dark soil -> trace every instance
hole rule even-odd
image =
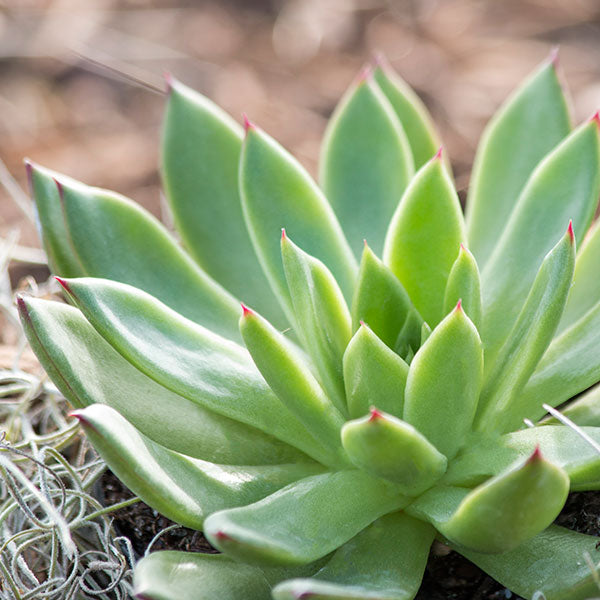
[[[459,554],[436,542],[432,549],[421,588],[415,600],[523,600],[487,575],[479,568]],[[131,541],[135,551],[141,556],[150,542],[158,532],[175,523],[161,516],[142,501],[113,513],[115,527],[119,534],[127,536]],[[571,494],[556,523],[578,532],[600,536],[600,492],[577,492]],[[217,553],[200,532],[183,527],[179,527],[164,534],[153,545],[152,550],[174,550]],[[107,505],[129,499],[133,494],[108,470],[101,480],[102,498]]]

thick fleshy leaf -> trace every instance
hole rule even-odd
[[[428,161],[441,145],[440,139],[427,109],[415,92],[409,86],[392,68],[384,57],[378,55],[374,75],[375,81],[390,102],[402,125],[412,151],[415,168],[419,168]]]
[[[363,238],[367,240],[377,253],[381,252],[388,224],[414,172],[414,164],[411,150],[401,124],[388,100],[373,79],[368,67],[351,86],[337,107],[330,121],[324,138],[320,169],[320,179],[323,191],[334,209],[356,255],[360,256]]]
[[[593,565],[600,561],[600,551],[598,547],[598,537],[579,533],[558,526],[552,525],[530,540],[526,541],[514,550],[498,555],[482,554],[460,548],[456,549],[490,575],[515,593],[527,598],[532,598],[536,592],[543,592],[545,600],[587,600],[598,597],[597,574],[593,572],[585,558],[586,553],[590,558]]]
[[[271,587],[260,568],[239,563],[222,554],[207,554],[192,552],[160,551],[146,556],[137,563],[134,573],[134,595],[139,600],[181,600],[185,599],[210,600],[214,599],[225,600],[271,600]]]
[[[235,558],[248,562],[284,564],[306,564],[324,556],[342,545],[378,518],[389,512],[403,508],[409,500],[400,494],[396,486],[360,471],[339,471],[310,477],[295,483],[256,503],[235,509],[222,511],[212,515],[206,521],[204,531],[211,543],[221,550]]]
[[[561,413],[572,421],[577,425],[582,426],[587,426],[600,427],[600,385],[596,385],[576,400],[565,407],[561,407]],[[542,425],[550,422],[557,423],[554,418],[542,421]]]
[[[272,464],[303,461],[308,458],[294,448],[259,430],[206,409],[158,384],[134,367],[100,336],[77,309],[61,303],[25,298],[18,301],[24,329],[30,343],[44,368],[60,390],[74,407],[82,408],[96,402],[105,404],[115,409],[142,433],[161,445],[190,456],[224,464]]]
[[[568,231],[544,259],[516,323],[498,355],[496,360],[487,377],[480,398],[476,420],[476,427],[482,431],[509,431],[520,426],[523,418],[527,416],[523,411],[519,394],[530,377],[552,339],[561,317],[567,298],[572,280],[575,261],[575,252],[573,231],[570,224]]]
[[[313,361],[324,387],[330,398],[341,412],[346,412],[346,403],[342,370],[342,360],[346,347],[352,336],[350,313],[340,289],[331,273],[323,263],[304,252],[287,237],[284,230],[281,242],[282,260],[294,311],[297,334]]]
[[[562,333],[580,319],[600,301],[600,279],[597,274],[597,269],[600,262],[600,220],[586,235],[581,248],[577,252],[573,282],[561,321],[557,332]]]
[[[456,305],[460,299],[463,309],[478,330],[481,328],[482,308],[480,277],[477,264],[472,254],[461,244],[459,252],[450,272],[445,290],[444,303],[444,314],[448,314]]]
[[[515,323],[522,306],[523,300],[528,292],[545,255],[549,252],[556,240],[561,237],[570,219],[579,245],[588,228],[595,210],[600,192],[600,143],[598,121],[592,120],[577,129],[540,163],[531,176],[522,193],[496,249],[482,272],[482,285],[484,318],[482,338],[486,349],[486,362],[493,359]]]
[[[280,307],[270,290],[251,243],[244,221],[239,193],[238,169],[244,131],[233,119],[207,98],[179,82],[171,79],[162,136],[162,180],[178,232],[192,256],[208,274],[236,296],[255,306],[273,322],[284,327],[285,320]]]
[[[454,487],[435,487],[417,499],[409,508],[409,513],[427,519],[447,538],[458,545],[478,552],[497,553],[508,551],[536,535],[550,525],[562,508],[569,492],[569,478],[563,470],[544,459],[537,448],[530,457],[516,467],[493,478],[471,491]]]
[[[431,328],[422,319],[416,310],[408,313],[407,317],[399,333],[393,350],[404,359],[409,365],[415,353],[420,347],[424,339],[424,333],[427,338],[427,331],[431,332]]]
[[[114,409],[102,404],[95,404],[72,413],[80,422],[94,447],[116,475],[130,490],[158,512],[180,524],[196,529],[201,529],[206,516],[215,511],[252,503],[295,481],[322,471],[324,467],[315,463],[260,466],[229,466],[219,465],[182,455],[155,443],[138,431]]]
[[[401,512],[397,512],[380,518],[337,550],[328,564],[309,579],[296,579],[280,583],[273,591],[273,599],[278,600],[297,600],[303,597],[318,600],[412,600],[418,591],[435,531],[432,527]]]
[[[545,458],[565,471],[570,479],[570,489],[574,491],[581,490],[592,490],[600,488],[600,455],[595,448],[570,427],[558,425],[529,428],[500,436],[487,437],[477,443],[465,447],[458,456],[454,458],[443,480],[444,484],[458,486],[472,486],[481,484],[490,477],[500,474],[517,461],[526,459],[538,447]],[[600,427],[583,427],[584,433],[597,443],[600,443]]]
[[[247,351],[233,342],[225,339],[186,319],[146,293],[130,286],[106,280],[81,278],[62,282],[71,298],[98,332],[122,355],[145,374],[167,388],[217,413],[259,429],[300,449],[319,461],[330,454],[312,438],[305,428],[281,403],[271,391],[253,363]]]
[[[476,328],[459,305],[434,330],[412,361],[407,379],[403,419],[412,425],[430,441],[436,448],[451,459],[464,442],[474,417],[480,390],[483,368],[483,350]]]
[[[412,496],[420,494],[432,486],[445,472],[448,460],[419,432],[409,424],[391,415],[372,408],[369,415],[347,422],[342,429],[341,435],[343,445],[351,460],[356,466],[366,471],[394,482],[398,485],[402,493]]]
[[[384,249],[384,261],[400,280],[422,317],[434,328],[443,316],[444,294],[449,274],[455,259],[457,250],[464,239],[464,224],[460,205],[453,184],[441,159],[441,155],[437,155],[423,166],[410,183],[389,226]]]
[[[318,187],[301,165],[268,135],[253,125],[249,124],[240,159],[240,191],[246,224],[257,255],[274,292],[291,318],[292,309],[282,264],[279,240],[282,228],[286,228],[287,232],[304,251],[321,260],[332,272],[349,303],[353,292],[357,268],[355,259],[332,209]]]
[[[346,464],[341,446],[340,431],[345,418],[325,393],[311,372],[309,366],[294,346],[266,320],[256,313],[245,307],[240,322],[240,329],[245,343],[258,369],[282,403],[306,426],[309,438],[313,437],[331,450],[334,465]]]
[[[531,173],[541,159],[555,147],[569,132],[571,128],[567,104],[557,76],[554,60],[548,60],[528,79],[515,92],[504,104],[489,123],[480,141],[473,169],[467,202],[466,216],[469,244],[481,269],[485,265],[500,237],[515,206],[517,200]]]
[[[87,186],[59,175],[55,178],[64,220],[61,228],[46,234],[54,237],[66,233],[68,242],[63,252],[69,252],[80,268],[77,273],[93,277],[102,277],[133,285],[153,295],[178,312],[226,337],[239,340],[237,328],[238,306],[234,298],[204,272],[175,242],[164,227],[152,215],[130,200],[113,192]],[[34,186],[37,204],[41,207],[56,201],[56,196],[45,196],[48,184]],[[44,179],[49,184],[53,173],[33,167],[34,182]],[[53,217],[41,225],[52,227],[56,222],[56,207],[46,208],[46,212],[52,212]]]
[[[366,322],[373,331],[393,350],[396,346],[399,334],[410,313],[413,313],[420,318],[409,297],[399,280],[383,262],[378,259],[369,246],[365,243],[360,266],[357,283],[351,307],[353,332],[358,329],[361,321]],[[415,339],[409,339],[408,343],[416,350],[419,346],[419,341],[414,335]]]
[[[38,229],[40,237],[47,255],[49,265],[52,271],[67,277],[79,277],[85,275],[85,271],[71,245],[60,198],[55,179],[59,177],[70,185],[78,185],[75,181],[48,169],[42,167],[27,160],[26,165],[31,195],[35,201],[35,205]]]
[[[404,401],[404,393],[409,367],[398,355],[387,347],[367,325],[361,325],[347,347],[343,362],[345,383],[349,414],[351,418],[357,418],[367,414],[371,406],[375,406],[393,415],[402,416]]]
[[[529,418],[535,422],[543,416],[546,412],[542,405],[546,403],[554,407],[559,405],[592,386],[600,380],[600,355],[597,348],[600,343],[600,302],[582,318],[558,337],[553,340],[523,391],[519,396],[519,409],[523,418]]]

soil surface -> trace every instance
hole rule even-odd
[[[421,588],[415,600],[523,600],[490,577],[475,565],[459,554],[436,542],[432,549]],[[141,556],[150,542],[158,532],[174,523],[162,516],[141,501],[114,513],[114,526],[120,534],[129,537],[136,552]],[[557,524],[582,533],[600,536],[600,492],[577,492],[571,494],[556,522]],[[174,550],[217,553],[200,532],[182,527],[164,533],[154,544],[152,550]],[[134,495],[108,470],[100,481],[105,504],[111,504],[128,499]]]

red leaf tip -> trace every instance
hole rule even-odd
[[[70,288],[66,280],[58,276],[54,276],[54,277],[58,283],[62,286],[63,289],[69,293],[71,292]]]
[[[543,459],[543,457],[538,443],[535,448],[533,452],[530,456],[527,461],[527,465],[538,461]]]
[[[281,231],[281,241],[283,241],[287,240],[287,237],[285,228],[282,228]]]
[[[367,81],[372,77],[373,73],[373,69],[370,64],[366,64],[360,71],[357,76],[356,80],[356,84],[359,85]]]
[[[366,327],[366,322],[365,324],[364,320],[360,320],[359,323],[361,327]]]
[[[61,201],[64,201],[64,191],[63,184],[56,178],[54,177],[52,178],[58,190]]]
[[[214,538],[217,540],[222,541],[230,541],[232,538],[224,532],[220,530],[214,534]]]
[[[380,51],[374,51],[372,57],[372,63],[374,68],[379,68],[384,69],[388,67],[389,65],[388,61],[384,53]]]
[[[590,117],[590,122],[595,122],[598,127],[600,127],[600,110],[597,110],[591,118]]]
[[[440,146],[438,150],[435,155],[434,154],[433,160],[440,160],[442,159],[443,151],[443,146]]]
[[[245,304],[241,303],[241,305],[243,312],[243,317],[247,317],[251,316],[255,314],[254,311],[247,307]]]
[[[245,132],[248,133],[249,131],[250,130],[255,128],[255,125],[249,119],[246,113],[242,114],[243,119],[243,123]]]
[[[557,68],[559,64],[559,46],[554,46],[551,50],[548,56],[548,62],[555,68]]]
[[[570,238],[570,240],[573,244],[575,238],[574,235],[572,220],[570,220],[569,223],[568,227],[567,232]]]
[[[456,305],[455,310],[457,312],[462,312],[462,299],[459,299]]]
[[[25,301],[22,295],[18,294],[16,297],[17,306],[22,313],[27,313],[27,309]]]
[[[170,94],[173,88],[174,83],[174,79],[172,75],[169,71],[164,71],[163,75],[165,80],[166,88],[166,94]]]
[[[383,414],[377,409],[373,406],[370,409],[370,415],[368,421],[369,422],[373,422],[379,419],[383,419]]]

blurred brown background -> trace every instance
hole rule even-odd
[[[377,50],[384,52],[403,77],[418,91],[434,115],[453,163],[459,189],[465,189],[476,143],[485,122],[513,87],[556,46],[560,44],[560,65],[572,92],[574,119],[585,119],[600,106],[600,2],[593,0],[222,0],[0,0],[0,157],[23,187],[25,183],[23,156],[92,184],[111,188],[133,197],[159,215],[158,143],[163,105],[164,72],[169,72],[214,99],[237,119],[243,111],[291,150],[314,174],[321,135],[334,105],[363,63]],[[0,237],[18,228],[21,246],[38,245],[34,228],[5,189],[0,191]],[[5,173],[0,180],[10,184]]]

